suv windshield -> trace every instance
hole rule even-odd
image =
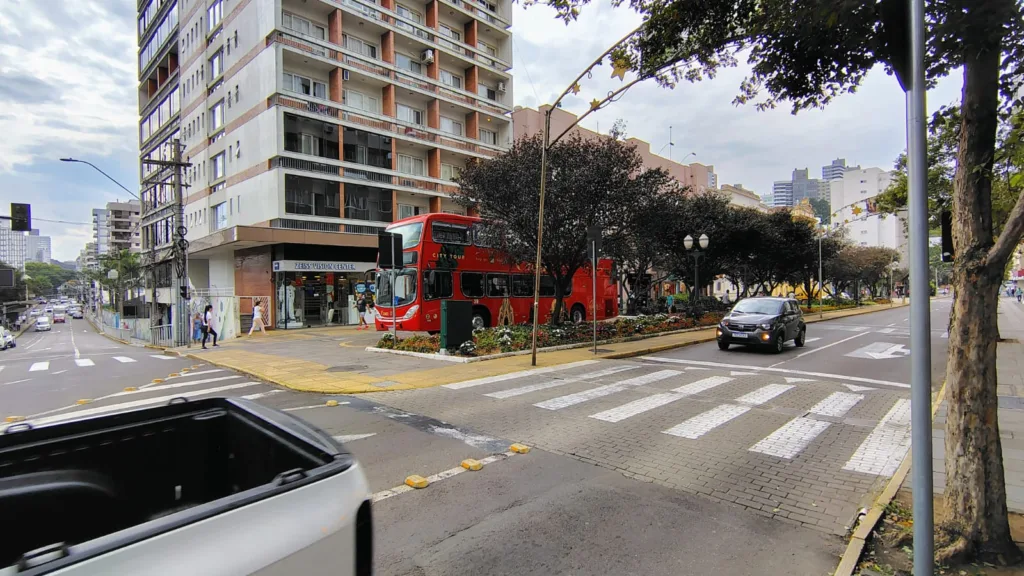
[[[732,312],[742,314],[779,314],[782,310],[782,302],[771,300],[748,299],[740,302],[735,305]]]
[[[385,307],[392,307],[392,298],[394,298],[394,306],[403,306],[416,301],[417,285],[417,269],[404,269],[396,274],[394,292],[391,286],[391,271],[378,272],[376,281],[377,293],[377,305]]]
[[[387,233],[388,232],[402,235],[402,240],[403,250],[418,246],[420,242],[423,225],[420,221],[408,224],[386,228]]]

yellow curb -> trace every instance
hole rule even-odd
[[[80,399],[76,401],[76,404],[81,405],[87,404],[91,402],[91,400],[89,399]]]
[[[519,443],[515,443],[510,446],[510,451],[520,454],[525,454],[530,451],[530,447],[526,445]]]
[[[867,539],[871,534],[884,513],[885,509],[895,496],[902,485],[911,467],[912,461],[912,454],[909,450],[901,464],[884,489],[875,500],[867,514],[859,521],[847,547],[841,558],[840,562],[832,576],[851,576],[856,568]],[[932,402],[932,421],[945,396],[947,385],[945,381]]]
[[[329,400],[326,402],[326,406],[330,407],[334,407],[339,405],[338,401],[334,400]]]
[[[472,459],[466,459],[461,462],[462,468],[473,471],[477,471],[482,468],[482,464],[478,460]]]
[[[421,489],[426,488],[429,484],[427,479],[419,475],[409,475],[405,480],[405,484],[413,488]]]
[[[14,423],[23,421],[26,419],[22,416],[9,416],[5,417],[5,422],[8,423]]]
[[[158,378],[156,378],[151,381],[152,383],[157,384],[164,382],[164,379]]]
[[[136,387],[126,387],[122,390],[125,392],[134,392],[138,391],[138,388]]]

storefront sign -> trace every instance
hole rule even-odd
[[[282,260],[273,262],[273,271],[278,272],[362,272],[375,269],[375,263],[354,262],[310,261]]]

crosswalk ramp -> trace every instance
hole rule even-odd
[[[657,442],[656,436],[684,443],[712,442],[717,449],[726,444],[743,451],[748,457],[787,461],[814,457],[829,451],[835,468],[875,476],[892,476],[909,447],[909,402],[904,391],[881,390],[817,378],[788,377],[780,374],[721,370],[687,370],[682,366],[670,369],[636,362],[616,365],[592,362],[543,368],[446,385],[450,393],[475,396],[481,413],[536,410],[560,421],[599,422],[606,428],[584,428],[590,434],[644,434],[646,441]],[[845,453],[837,455],[833,446],[840,435]],[[525,416],[532,422],[537,417]]]
[[[129,355],[101,355],[75,358],[68,356],[46,361],[20,362],[13,364],[0,364],[0,371],[5,376],[11,378],[20,372],[43,373],[82,368],[94,368],[98,366],[102,369],[150,361],[150,359],[163,360],[177,360],[181,358],[161,354]],[[0,361],[4,360],[0,356]]]

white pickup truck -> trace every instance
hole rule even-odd
[[[327,434],[293,416],[241,399],[210,398],[191,402],[181,399],[164,406],[76,420],[35,428],[27,423],[9,425],[0,438],[0,576],[203,575],[275,574],[274,564],[295,565],[296,555],[329,536],[334,547],[331,566],[303,566],[301,574],[371,575],[372,543],[371,495],[365,476],[355,458]]]

